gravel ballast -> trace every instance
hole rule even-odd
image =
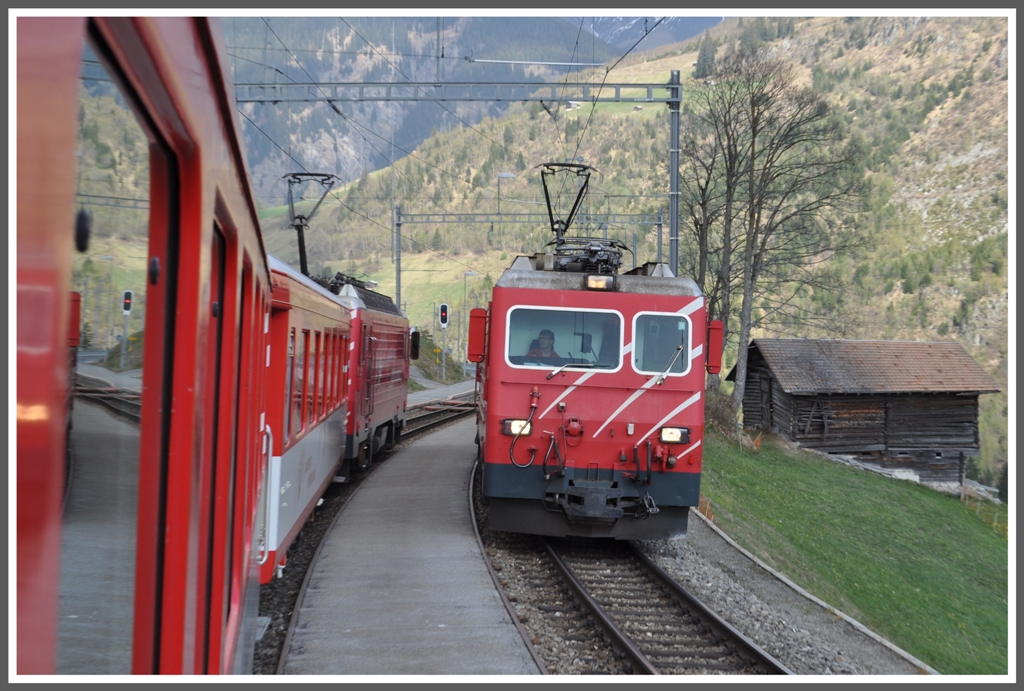
[[[695,512],[691,512],[688,535],[683,539],[640,542],[638,546],[686,589],[796,674],[811,675],[901,675],[934,674],[934,670],[796,587],[754,560]]]

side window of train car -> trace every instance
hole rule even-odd
[[[296,352],[294,360],[294,384],[292,392],[291,432],[292,440],[302,430],[303,394],[306,344],[308,340],[308,332],[303,331],[301,335],[296,334]]]
[[[323,391],[322,407],[320,414],[323,416],[333,409],[333,401],[332,378],[333,371],[332,364],[332,359],[335,355],[334,340],[334,335],[331,333],[325,333],[324,338],[324,348],[325,352],[323,360],[321,364],[321,369],[324,378],[322,387]]]
[[[159,400],[163,385],[159,366],[145,372],[148,395],[142,400],[144,347],[153,350],[152,358],[168,357],[159,320],[171,275],[166,270],[156,283],[146,279],[150,255],[160,260],[173,232],[169,221],[150,223],[150,205],[174,203],[170,188],[150,189],[151,179],[166,179],[167,150],[146,125],[147,117],[120,88],[120,76],[100,59],[101,52],[84,43],[78,94],[78,131],[75,155],[78,213],[92,221],[87,251],[74,254],[70,289],[80,294],[78,345],[69,349],[71,388],[60,555],[56,672],[60,674],[128,674],[132,672],[134,619],[137,590],[152,587],[148,582],[136,582],[136,537],[142,521],[152,521],[148,514],[139,514],[140,466],[163,462],[162,431],[144,439],[140,429],[145,419],[148,430],[162,430],[160,410],[143,410],[143,406]]]
[[[636,371],[646,374],[656,374],[679,375],[686,374],[690,368],[690,335],[691,331],[689,318],[679,314],[651,313],[640,313],[635,316],[634,332],[635,340],[633,354],[633,366]]]
[[[535,367],[561,366],[566,364],[601,370],[617,370],[621,363],[622,327],[623,319],[619,313],[607,310],[557,309],[534,307],[517,307],[509,310],[506,333],[506,358],[512,366]]]
[[[294,328],[290,329],[287,351],[285,393],[284,408],[287,422],[284,432],[284,441],[287,442],[291,436],[293,413],[294,364],[295,357],[296,337],[296,333]]]
[[[303,370],[303,385],[302,398],[299,403],[301,410],[301,429],[306,430],[312,422],[312,388],[314,384],[314,373],[315,353],[311,350],[312,342],[312,334],[307,330],[303,330],[303,347],[305,358],[301,366]]]
[[[315,367],[316,369],[313,402],[313,408],[311,414],[312,420],[318,420],[323,414],[324,386],[324,351],[323,334],[317,331],[314,338],[316,355],[315,360]]]
[[[317,331],[310,336],[313,349],[310,351],[309,360],[309,393],[306,399],[306,406],[308,410],[307,418],[308,418],[307,426],[311,427],[316,424],[319,393],[322,385],[319,373],[319,358],[321,358],[321,334]]]

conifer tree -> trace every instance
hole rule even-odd
[[[710,75],[713,68],[716,50],[713,40],[707,31],[705,31],[699,50],[696,66],[694,73],[694,77],[698,79],[702,79]]]

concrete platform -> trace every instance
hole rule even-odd
[[[361,485],[328,534],[311,573],[308,589],[299,607],[297,625],[284,652],[283,674],[297,675],[509,675],[540,674],[493,584],[476,542],[468,506],[470,474],[475,453],[473,419],[468,419],[416,442],[394,456]]]

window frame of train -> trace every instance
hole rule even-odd
[[[333,360],[335,356],[335,350],[334,335],[331,329],[327,328],[324,332],[324,342],[325,354],[324,359],[323,408],[322,417],[326,417],[333,409],[334,402],[333,397]]]
[[[623,361],[622,352],[625,318],[619,310],[577,307],[559,307],[528,305],[516,305],[508,310],[505,316],[505,334],[503,347],[505,363],[514,369],[545,370],[566,365],[566,370],[572,370],[574,366],[600,374],[614,373],[622,369]],[[547,358],[542,362],[526,361],[526,353],[530,350],[529,345],[543,329],[551,330],[555,336],[553,348],[561,356],[557,358]],[[602,364],[595,352],[595,335],[602,334],[596,348],[603,348],[605,332],[609,317],[615,317],[617,328],[617,343],[613,342],[614,365]],[[568,314],[574,315],[572,329],[566,329],[564,325]],[[581,357],[588,353],[592,355],[593,359]],[[513,351],[524,355],[511,355]],[[584,333],[589,338],[584,342]],[[579,352],[579,357],[570,354]],[[570,347],[564,346],[567,341]]]
[[[122,366],[112,347],[116,328],[113,305],[130,295],[120,347],[129,356],[131,346],[145,343],[138,368],[132,367],[134,356],[127,363],[129,370],[139,369],[138,422],[82,398],[70,408],[68,479],[61,522],[55,674],[123,674],[151,672],[159,663],[158,642],[153,632],[160,617],[161,577],[159,573],[166,545],[156,537],[164,524],[159,505],[167,490],[164,478],[169,458],[169,362],[173,362],[172,324],[178,275],[174,259],[180,238],[181,189],[178,180],[179,161],[125,70],[118,66],[115,50],[93,20],[87,20],[81,42],[82,70],[79,80],[77,146],[79,153],[76,193],[86,199],[112,194],[88,173],[107,169],[100,165],[102,157],[116,158],[149,188],[130,192],[136,202],[130,209],[109,204],[93,206],[89,254],[72,271],[72,289],[81,280],[96,287],[82,298],[83,325],[97,326],[108,314],[103,340],[110,353],[104,364],[113,372]],[[122,128],[116,137],[85,138],[85,129],[109,127],[112,121]],[[117,241],[116,227],[145,228],[145,233]],[[157,280],[142,279],[154,259],[162,265]],[[91,273],[91,257],[101,257],[110,269]],[[91,140],[107,145],[107,151],[87,145]],[[91,486],[103,491],[94,496],[84,491]]]
[[[691,354],[693,349],[692,339],[693,333],[693,324],[689,316],[675,312],[641,311],[634,314],[632,319],[633,349],[630,361],[635,372],[644,375],[660,375],[664,373],[666,377],[682,377],[688,375],[692,366]],[[659,339],[666,342],[657,354],[648,352],[661,342],[648,345],[647,340],[651,335],[654,326],[658,325],[658,331],[671,334],[673,329],[668,328],[670,321],[675,321],[675,331],[685,331],[683,342],[683,351],[673,359],[675,352],[674,338],[663,339],[659,333]],[[641,356],[645,359],[642,363],[637,359]],[[665,371],[671,361],[671,368]]]
[[[311,381],[315,373],[313,356],[311,356],[312,334],[310,329],[302,329],[302,336],[305,358],[302,364],[303,370],[303,385],[300,403],[300,415],[301,421],[300,434],[312,427],[312,422],[309,418],[309,413],[312,409],[312,394],[311,387],[315,382]]]
[[[286,362],[284,406],[285,404],[285,428],[282,441],[282,449],[288,444],[293,436],[292,428],[293,412],[292,413],[293,403],[292,397],[293,395],[296,339],[297,332],[295,327],[290,327],[288,337],[288,349]]]

